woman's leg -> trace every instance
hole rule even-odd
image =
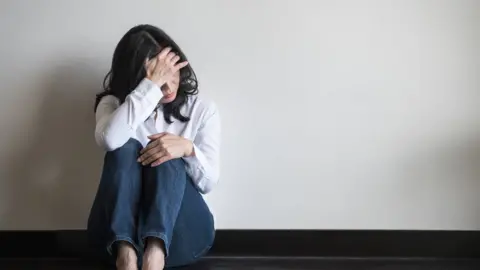
[[[136,260],[135,248],[139,248],[136,242],[137,236],[137,227],[138,209],[140,200],[142,183],[141,179],[142,175],[142,167],[137,161],[142,145],[137,141],[132,139],[120,148],[105,154],[104,163],[100,184],[91,210],[88,222],[88,232],[91,242],[99,252],[103,252],[107,250],[109,255],[122,257],[134,255]]]
[[[143,189],[140,214],[138,232],[142,246],[145,250],[143,263],[144,265],[143,269],[163,269],[165,263],[164,259],[168,254],[173,233],[173,229],[182,203],[186,182],[186,175],[184,165],[182,159],[175,159],[164,163],[156,167],[145,166],[143,169]]]
[[[150,264],[152,269],[162,267],[164,263],[163,256],[167,256],[167,266],[177,266],[191,264],[207,251],[213,242],[214,232],[213,219],[208,208],[203,199],[193,185],[185,170],[185,162],[181,159],[174,159],[154,168],[144,167],[142,212],[140,219],[139,234],[147,244],[144,259],[145,269],[149,269]]]
[[[166,262],[167,267],[172,267],[185,266],[196,262],[209,251],[213,244],[215,236],[215,230],[213,217],[208,206],[204,200],[202,195],[196,189],[192,181],[188,178],[182,203],[175,225],[169,251],[169,255]]]

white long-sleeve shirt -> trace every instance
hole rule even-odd
[[[162,132],[166,132],[181,136],[192,141],[194,146],[194,156],[182,158],[186,161],[186,170],[199,191],[204,194],[209,193],[218,181],[219,177],[220,118],[217,108],[213,102],[203,100],[197,96],[189,96],[185,105],[181,108],[182,115],[190,117],[190,121],[184,123],[172,117],[173,123],[169,124],[164,121],[162,109],[158,104],[163,95],[159,87],[149,79],[144,79],[126,98],[124,103],[120,104],[119,99],[113,96],[106,96],[101,99],[96,110],[96,120],[95,137],[97,144],[107,151],[112,151],[122,146],[131,138],[138,140],[145,147],[149,141],[148,136]]]

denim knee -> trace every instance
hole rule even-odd
[[[151,167],[147,166],[146,169],[151,168],[153,173],[153,171],[162,174],[169,171],[170,172],[175,172],[176,175],[181,175],[186,174],[185,161],[181,158],[176,158],[164,162],[161,164],[155,167]]]
[[[138,151],[142,149],[142,146],[140,142],[134,139],[129,139],[124,145],[114,150],[108,152],[108,153],[119,154],[137,153]]]
[[[166,161],[160,165],[171,166],[176,167],[177,171],[185,171],[185,163],[183,159],[181,158],[177,158]]]
[[[114,158],[114,160],[119,161],[119,160],[124,161],[132,161],[132,159],[137,159],[139,155],[139,153],[142,148],[142,146],[140,142],[134,139],[129,139],[124,145],[119,148],[115,149],[116,150],[108,151],[106,154],[106,158]]]

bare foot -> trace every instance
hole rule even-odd
[[[160,239],[149,238],[147,241],[147,247],[145,253],[144,252],[143,265],[142,270],[160,270],[164,269],[165,263],[165,254],[164,250],[163,243]]]
[[[116,261],[116,268],[119,270],[138,270],[137,263],[137,257],[135,249],[128,243],[124,242],[122,242],[121,244],[120,242],[118,249],[118,253]]]

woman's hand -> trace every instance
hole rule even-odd
[[[172,78],[174,74],[182,68],[188,65],[188,62],[186,61],[178,63],[181,57],[172,52],[170,47],[166,47],[160,52],[157,57],[151,59],[146,61],[145,65],[147,76],[145,77],[155,83],[160,87],[161,87]]]
[[[157,166],[169,160],[182,157],[189,156],[193,155],[193,143],[185,138],[175,135],[167,133],[161,133],[153,135],[147,137],[152,140],[145,148],[140,151],[140,156],[137,161],[142,163],[142,165],[147,165],[151,164],[152,167]]]

